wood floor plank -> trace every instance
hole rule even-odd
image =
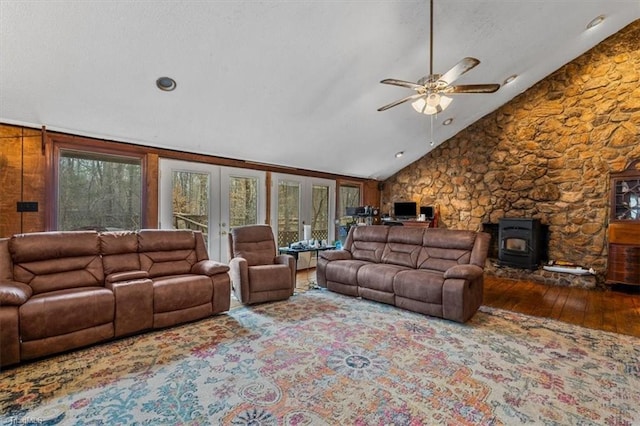
[[[565,303],[569,294],[569,289],[565,288],[562,288],[557,297],[552,308],[550,313],[549,318],[555,319],[559,319],[561,315]]]
[[[637,333],[639,329],[637,313],[635,310],[635,305],[631,295],[619,295],[618,302],[615,311],[616,322],[617,328],[617,332],[624,334],[632,334]]]
[[[603,298],[606,292],[593,290],[589,292],[587,299],[587,303],[585,307],[585,313],[582,325],[589,328],[600,329],[604,326],[603,305]]]
[[[602,311],[603,319],[602,330],[614,332],[618,332],[615,312],[617,304],[617,295],[612,292],[606,292],[602,299]]]
[[[547,289],[540,303],[539,308],[537,312],[537,316],[546,317],[550,317],[554,306],[557,300],[561,293],[561,287],[557,286],[549,286],[544,284],[540,284],[547,288]]]
[[[568,295],[558,319],[564,322],[580,325],[583,323],[587,301],[585,290],[580,288],[570,287]]]
[[[527,285],[520,281],[494,277],[486,277],[485,283],[484,304],[498,308],[543,317],[555,319],[591,328],[613,332],[627,334],[640,337],[640,288],[613,287],[606,290],[573,288],[541,284],[542,290],[535,284],[531,283]],[[538,304],[537,308],[533,308],[534,304]]]

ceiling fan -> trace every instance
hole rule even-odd
[[[464,58],[444,74],[433,74],[433,0],[430,0],[430,30],[429,75],[420,78],[416,83],[394,79],[384,79],[380,83],[409,88],[417,92],[417,93],[378,108],[378,111],[383,111],[411,100],[415,111],[429,115],[436,114],[444,110],[453,100],[445,94],[458,94],[491,93],[495,92],[500,88],[500,84],[485,84],[451,85],[457,79],[480,63],[478,59],[471,57]]]

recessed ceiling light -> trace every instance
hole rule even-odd
[[[156,85],[160,90],[165,91],[173,91],[176,87],[177,85],[175,80],[169,77],[161,77],[156,80]]]
[[[604,21],[605,17],[604,15],[600,15],[589,22],[586,28],[589,29],[590,29],[600,24]]]
[[[450,125],[453,121],[453,118],[447,118],[447,119],[443,121],[443,125],[448,126],[446,125]]]
[[[404,155],[404,151],[400,151],[396,153],[395,156],[397,158],[399,158],[403,156]]]
[[[514,81],[517,77],[517,76],[518,75],[514,74],[508,77],[504,80],[503,85],[506,85]]]

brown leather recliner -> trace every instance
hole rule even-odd
[[[229,234],[230,275],[235,296],[241,303],[250,304],[287,299],[293,294],[296,280],[296,270],[295,259],[290,255],[278,255],[272,230],[269,225],[250,225],[233,228]]]

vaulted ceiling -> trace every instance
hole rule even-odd
[[[0,121],[106,139],[358,177],[384,179],[414,161],[473,122],[501,106],[549,74],[640,17],[640,0],[436,0],[434,8],[434,71],[442,74],[467,55],[482,62],[455,82],[460,84],[503,83],[511,74],[519,77],[492,94],[454,95],[450,107],[436,116],[420,115],[407,103],[380,113],[376,108],[413,93],[408,89],[379,84],[384,77],[415,81],[429,72],[429,3],[425,0],[364,1],[360,0],[182,1],[29,1],[3,0],[0,4]],[[166,75],[177,81],[176,90],[167,93],[156,88],[156,79]],[[598,16],[605,17],[600,25],[587,30],[588,23]],[[449,117],[453,123],[442,126]]]

